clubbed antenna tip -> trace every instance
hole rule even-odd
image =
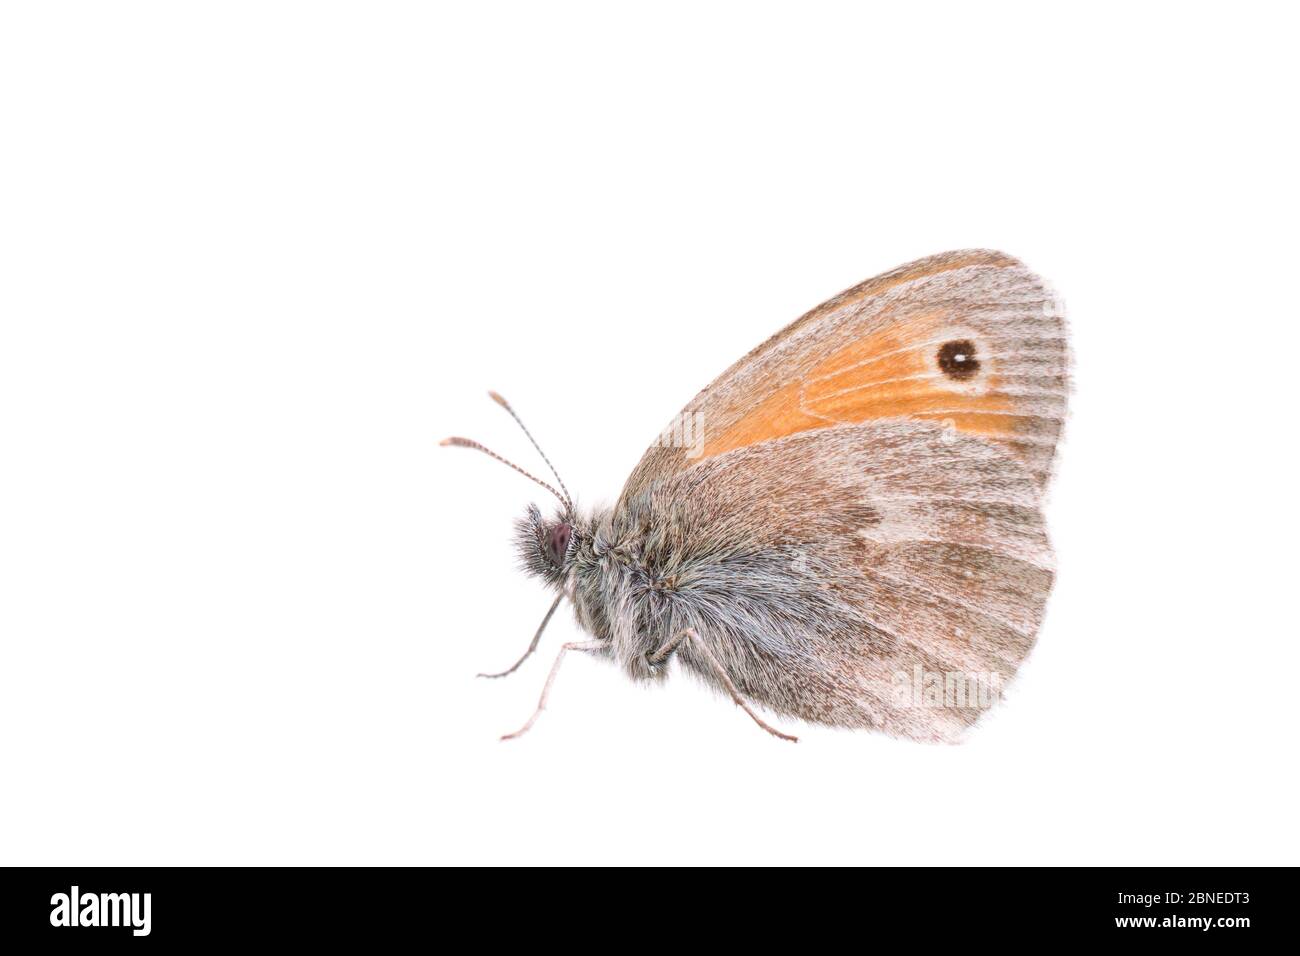
[[[504,397],[490,389],[488,393],[491,398],[511,415],[552,472],[563,492],[562,496],[557,495],[571,511],[573,507],[572,499],[562,479],[548,457],[514,410]]]
[[[571,510],[572,506],[566,496],[562,496],[554,487],[538,478],[514,463],[492,451],[478,442],[458,436],[453,436],[439,441],[440,446],[465,447],[480,451],[505,464],[549,491]]]

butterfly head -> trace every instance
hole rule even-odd
[[[516,522],[515,544],[522,568],[525,572],[543,579],[547,584],[557,587],[563,586],[583,535],[571,510],[563,509],[550,518],[544,517],[537,505],[530,505],[526,514]]]
[[[516,546],[524,571],[541,577],[552,586],[562,587],[567,577],[578,542],[587,536],[579,529],[572,498],[558,474],[511,406],[498,393],[490,392],[490,396],[514,418],[553,473],[559,486],[559,490],[475,441],[458,437],[444,439],[443,445],[474,448],[502,462],[549,491],[557,498],[562,506],[553,519],[544,519],[537,505],[531,505],[523,518],[516,522]]]

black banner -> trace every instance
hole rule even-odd
[[[89,946],[268,941],[374,944],[488,927],[493,934],[528,931],[543,934],[537,945],[591,935],[591,913],[605,926],[612,920],[714,922],[712,933],[762,940],[769,931],[793,931],[828,940],[848,927],[871,938],[901,934],[939,946],[1064,937],[1084,941],[1123,940],[1179,946],[1204,940],[1230,946],[1280,938],[1291,922],[1291,869],[984,869],[827,870],[815,873],[750,871],[649,873],[627,870],[597,878],[580,870],[558,876],[493,870],[274,868],[6,869],[0,914],[7,937],[41,945],[75,942]]]

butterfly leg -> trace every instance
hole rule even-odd
[[[528,731],[545,708],[550,691],[566,652],[570,650],[576,650],[589,652],[594,651],[606,646],[606,642],[597,640],[582,642],[572,642],[563,644],[546,681],[536,709],[525,725],[515,732],[501,736],[501,740],[509,740],[519,737]]]
[[[652,666],[658,666],[665,662],[683,641],[690,641],[692,647],[709,665],[714,674],[724,686],[732,698],[734,703],[745,711],[756,724],[771,734],[781,739],[797,742],[798,738],[784,733],[774,728],[761,719],[746,702],[716,656],[693,628],[685,628],[668,641],[656,651],[647,655],[647,659]]]
[[[479,673],[477,677],[488,678],[498,678],[507,676],[517,670],[528,657],[536,650],[543,632],[563,597],[561,594],[554,601],[538,628],[528,648],[522,657],[511,667],[503,672],[495,673]]]

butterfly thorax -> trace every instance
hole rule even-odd
[[[674,503],[676,491],[654,485],[613,507],[594,514],[572,552],[567,588],[580,626],[609,645],[607,653],[635,679],[661,679],[666,671],[647,660],[684,628],[694,628],[715,638],[734,637],[727,645],[742,656],[764,656],[775,647],[790,647],[782,634],[779,610],[770,607],[763,582],[772,580],[774,572],[785,574],[791,557],[778,548],[764,547],[742,528],[718,523],[713,538],[691,533],[700,516],[694,507]],[[751,612],[763,606],[763,626],[757,626]],[[801,602],[787,602],[788,611]],[[810,606],[795,614],[813,611]]]

